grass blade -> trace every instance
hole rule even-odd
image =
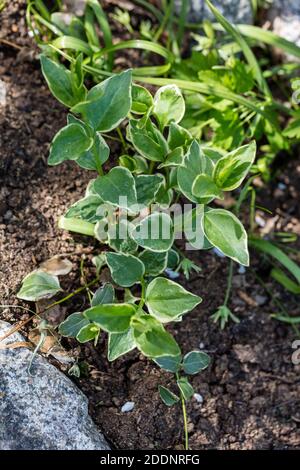
[[[239,30],[229,23],[225,17],[221,14],[217,8],[213,6],[210,0],[206,0],[207,4],[217,20],[221,25],[235,40],[239,44],[248,63],[252,69],[257,83],[261,91],[265,93],[270,99],[272,96],[267,83],[263,76],[259,65],[251,49],[244,38],[239,31]]]
[[[249,238],[249,244],[256,249],[272,257],[273,258],[289,271],[289,272],[297,281],[300,287],[300,267],[285,254],[282,250],[272,243],[266,240],[255,238]]]
[[[83,41],[82,40],[75,37],[63,35],[59,37],[52,42],[53,46],[59,49],[70,49],[74,50],[78,52],[82,52],[88,56],[92,54],[93,52],[92,48],[91,48],[87,42]]]
[[[88,0],[87,5],[89,5],[92,9],[98,22],[103,34],[104,41],[106,48],[110,48],[113,45],[112,36],[111,30],[106,15],[103,10],[101,6],[97,0]],[[108,54],[108,70],[112,71],[114,57],[112,52]]]
[[[237,26],[242,35],[280,49],[289,54],[300,58],[300,47],[293,43],[281,37],[270,31],[261,28],[256,26],[241,24],[237,25]]]

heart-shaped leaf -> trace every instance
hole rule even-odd
[[[59,332],[62,336],[69,337],[73,337],[75,338],[81,329],[86,326],[90,324],[89,320],[84,317],[82,313],[77,312],[68,316],[67,319],[62,322],[59,326]]]
[[[22,286],[17,294],[17,298],[29,301],[37,301],[43,299],[52,297],[61,290],[59,281],[57,276],[49,274],[41,270],[39,271],[35,271],[29,274],[23,279]]]
[[[144,218],[135,228],[132,233],[133,237],[139,245],[152,251],[157,252],[164,252],[169,250],[173,244],[174,240],[173,226],[172,221],[169,215],[165,213],[158,213],[156,212]]]
[[[168,252],[155,252],[148,250],[144,250],[139,256],[139,258],[143,263],[145,267],[145,275],[152,276],[156,276],[161,273],[166,269],[167,265],[168,256]]]
[[[110,333],[108,341],[108,361],[114,361],[119,357],[134,349],[136,346],[133,334],[133,329],[129,328],[128,330],[122,333]]]
[[[176,320],[184,314],[196,307],[202,300],[200,297],[187,291],[180,285],[172,281],[162,277],[159,277],[152,280],[148,286],[146,292],[146,303],[150,314],[159,320],[160,322],[165,323]]]
[[[72,123],[62,128],[55,136],[51,144],[49,157],[48,162],[49,165],[57,165],[61,163],[66,160],[76,160],[93,145],[93,139],[89,136],[86,133],[82,126],[78,124]]]
[[[167,126],[172,122],[176,123],[180,122],[184,115],[185,111],[185,102],[181,92],[179,88],[175,85],[171,84],[159,88],[155,95],[154,100],[153,113],[156,117],[159,122],[162,129]]]
[[[225,156],[218,160],[214,172],[214,180],[217,185],[225,191],[230,191],[239,187],[249,171],[254,161],[256,153],[256,143],[254,141],[249,144],[241,147],[229,153]]]
[[[179,397],[175,395],[175,394],[165,387],[161,386],[159,386],[159,391],[160,397],[165,404],[165,405],[170,407],[179,401]]]
[[[119,74],[117,74],[103,81],[91,89],[88,93],[85,101],[76,105],[72,109],[73,112],[82,114],[83,118],[87,122],[96,130],[103,132],[108,132],[116,128],[125,119],[131,108],[131,71],[127,70]]]
[[[225,255],[231,258],[241,264],[247,266],[249,265],[249,257],[247,239],[247,234],[243,226],[236,216],[224,209],[211,209],[204,213],[203,223],[204,233],[211,244],[217,248]]]
[[[203,370],[209,366],[210,362],[210,358],[205,352],[197,351],[192,351],[187,354],[184,357],[182,366],[185,373],[188,374],[192,375],[197,373],[201,370]]]
[[[117,166],[111,169],[106,175],[98,177],[94,182],[93,187],[96,192],[101,198],[104,201],[118,207],[130,210],[135,208],[137,204],[137,197],[134,177],[132,175],[130,171],[126,168]]]
[[[107,263],[109,267],[113,280],[119,285],[123,287],[130,287],[136,283],[140,282],[144,274],[145,270],[143,263],[136,257],[132,255],[119,253],[108,252],[106,255]]]
[[[134,339],[139,350],[147,357],[155,358],[167,355],[173,356],[177,356],[181,353],[178,345],[174,339],[155,318],[145,314],[141,314],[133,319],[131,323],[134,330]]]
[[[105,331],[111,333],[121,333],[128,330],[130,323],[131,318],[135,313],[136,310],[134,306],[130,304],[105,304],[101,305],[98,305],[87,310],[83,314],[88,320],[98,325]]]

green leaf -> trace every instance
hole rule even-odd
[[[156,212],[144,218],[135,228],[132,233],[133,237],[139,245],[152,251],[157,252],[164,252],[169,250],[173,244],[174,240],[173,226],[172,221],[169,215],[165,213],[158,213]]]
[[[283,136],[286,137],[293,139],[294,138],[299,139],[300,137],[300,117],[298,118],[296,118],[290,121],[286,127],[283,132]]]
[[[108,341],[108,361],[112,361],[134,349],[136,346],[133,334],[133,329],[129,328],[128,330],[122,333],[110,333]]]
[[[141,281],[142,276],[143,277],[145,270],[143,263],[136,257],[129,254],[125,254],[108,252],[106,255],[107,263],[110,269],[111,275],[114,281],[119,285],[123,287],[129,287]]]
[[[51,298],[57,293],[62,290],[57,276],[49,274],[43,271],[34,271],[25,277],[22,282],[22,286],[17,294],[17,298],[29,301],[37,301],[46,298]]]
[[[42,54],[40,57],[42,71],[51,92],[58,100],[66,106],[71,107],[80,101],[84,100],[86,95],[86,91],[84,86],[80,87],[76,87],[76,80],[74,75],[64,66],[50,59]]]
[[[254,141],[249,144],[241,147],[229,153],[224,157],[218,160],[216,164],[213,176],[216,185],[223,189],[225,191],[230,191],[239,187],[249,171],[254,161],[256,153],[256,144]]]
[[[121,333],[129,329],[131,317],[135,314],[136,310],[134,306],[129,304],[101,304],[103,305],[98,305],[87,310],[83,313],[86,318],[92,322],[97,324],[105,331],[111,333]]]
[[[210,209],[209,211],[205,212],[203,222],[204,232],[209,242],[218,249],[225,255],[231,258],[241,264],[247,266],[249,265],[249,256],[247,242],[247,234],[243,226],[236,216],[224,209]]]
[[[185,111],[185,104],[184,99],[179,88],[175,85],[165,85],[157,90],[154,99],[153,113],[159,122],[162,129],[167,126],[172,122],[176,123],[180,122],[184,115]]]
[[[177,379],[177,384],[185,400],[189,400],[194,394],[194,390],[192,386],[186,377],[181,377],[178,381]]]
[[[168,138],[168,144],[170,149],[173,150],[179,147],[185,146],[189,145],[192,141],[192,136],[189,131],[174,122],[170,123]]]
[[[107,262],[106,257],[104,252],[99,255],[95,256],[92,258],[92,262],[95,266],[96,268],[96,272],[98,276],[103,266],[105,266]]]
[[[187,354],[184,357],[182,366],[185,373],[188,374],[192,375],[197,373],[201,370],[203,370],[209,366],[210,362],[210,358],[206,353],[199,351],[192,351]]]
[[[104,286],[97,289],[93,296],[91,304],[92,307],[103,304],[111,304],[114,302],[115,298],[115,293],[114,288],[111,283],[106,283]]]
[[[162,253],[150,251],[151,250],[144,250],[139,256],[139,258],[143,263],[145,267],[145,275],[152,276],[156,276],[161,273],[166,269],[167,265],[168,256],[168,252],[162,252]]]
[[[214,166],[211,160],[202,152],[198,143],[195,139],[190,146],[185,156],[183,166],[178,167],[177,172],[177,179],[179,188],[186,197],[193,202],[200,202],[199,198],[193,195],[192,190],[193,183],[195,178],[198,174],[203,174],[212,175]]]
[[[182,147],[178,147],[172,151],[166,156],[166,160],[162,163],[160,164],[158,168],[171,167],[183,166],[184,152]]]
[[[97,214],[97,211],[102,202],[101,198],[97,195],[90,195],[78,201],[71,206],[67,211],[65,215],[66,218],[78,218],[84,220],[88,222],[95,223],[103,218],[103,216]]]
[[[176,373],[180,369],[181,359],[181,355],[177,355],[179,356],[163,356],[155,359],[154,361],[163,369],[169,372]]]
[[[166,140],[162,134],[152,122],[149,118],[144,122],[136,120],[130,120],[128,130],[129,136],[135,149],[145,158],[154,161],[158,161],[163,162],[168,152],[168,146]]]
[[[77,313],[77,312],[68,316],[67,319],[62,322],[59,326],[59,332],[62,336],[69,337],[73,337],[75,338],[81,329],[86,326],[90,324],[89,320],[84,317],[82,313]]]
[[[119,219],[119,222],[110,225],[107,233],[108,237],[108,243],[110,247],[116,251],[133,253],[133,252],[137,251],[138,246],[131,236],[131,233],[134,226],[132,223],[125,219]]]
[[[214,182],[213,178],[211,176],[204,174],[199,174],[195,179],[192,186],[192,194],[197,197],[199,204],[208,204],[212,200],[216,198],[222,198],[222,192]]]
[[[134,177],[127,168],[117,166],[111,169],[106,175],[98,177],[93,184],[95,192],[100,196],[102,200],[118,207],[130,210],[132,208],[137,205],[137,197]]]
[[[143,114],[147,113],[149,109],[153,106],[153,99],[151,93],[145,88],[139,85],[133,84],[132,87],[132,103],[131,112],[138,114]]]
[[[162,386],[158,386],[160,397],[165,404],[165,405],[170,407],[179,401],[179,397],[177,396],[172,392],[168,389]]]
[[[160,188],[156,195],[155,201],[160,209],[165,210],[169,208],[172,202],[173,198],[173,191],[171,188],[167,189],[166,183],[160,186]],[[172,170],[171,168],[170,175],[170,182],[171,180],[172,174]]]
[[[96,130],[103,132],[108,132],[119,126],[121,122],[125,119],[131,108],[131,70],[126,71],[113,76],[103,81],[92,88],[88,93],[85,102],[80,103],[72,108],[73,112],[82,114],[83,118],[87,122]]]
[[[191,246],[199,250],[204,250],[212,248],[212,246],[206,237],[204,231],[203,226],[204,210],[204,206],[200,205],[187,212],[183,214],[183,228],[185,236]]]
[[[152,280],[148,286],[146,292],[146,303],[150,314],[159,320],[160,322],[165,323],[179,319],[184,314],[196,307],[202,300],[201,298],[187,291],[180,285],[172,281],[162,277],[157,278]]]
[[[138,348],[146,357],[155,358],[168,355],[173,356],[177,356],[181,353],[178,345],[174,339],[155,318],[154,318],[149,315],[143,314],[136,317],[134,317],[131,324],[134,330],[134,337]]]
[[[168,252],[167,267],[171,269],[176,269],[180,261],[180,257],[178,253],[174,249],[170,249]]]
[[[135,180],[137,195],[137,202],[141,205],[146,207],[153,203],[156,195],[160,187],[164,181],[164,177],[160,173],[155,175],[140,175],[136,176]]]
[[[70,124],[62,128],[55,136],[51,144],[49,157],[48,162],[49,165],[56,165],[61,163],[66,160],[76,160],[81,156],[83,152],[87,151],[93,144],[93,139],[87,135],[84,129],[79,124]]]
[[[95,132],[90,128],[88,127],[79,119],[70,114],[68,116],[68,124],[75,123],[81,125],[86,132],[88,128],[90,134],[93,134],[94,138],[93,145],[86,151],[80,155],[76,162],[79,166],[85,169],[97,171],[99,172],[103,164],[107,161],[109,157],[110,151],[109,147],[103,138],[100,132]]]
[[[84,343],[93,340],[99,335],[100,329],[97,325],[89,323],[89,324],[81,328],[81,329],[76,336],[76,338],[80,343]]]
[[[148,171],[148,165],[146,160],[142,156],[138,155],[131,156],[127,155],[121,155],[119,159],[119,165],[128,169],[133,173],[136,174],[147,173]]]

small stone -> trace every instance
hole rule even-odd
[[[258,226],[263,228],[264,226],[265,228],[266,222],[260,215],[256,215],[255,217],[255,221]]]
[[[2,80],[0,80],[0,106],[3,106],[3,108],[6,104],[6,97],[7,93],[6,86],[5,82]]]
[[[12,218],[13,214],[11,210],[8,210],[4,215],[4,217],[3,217],[5,221],[8,221]]]
[[[205,345],[203,342],[200,342],[199,345],[199,349],[204,349]]]
[[[198,403],[203,403],[203,397],[202,395],[198,393],[194,393],[194,394],[193,396]]]
[[[219,257],[221,258],[225,258],[226,257],[219,249],[214,247],[212,250],[214,254],[215,254]]]
[[[170,279],[177,279],[180,275],[179,273],[169,268],[167,268],[166,267],[165,272]]]
[[[126,412],[130,412],[134,409],[135,405],[135,403],[130,401],[126,402],[123,406],[122,405],[121,412],[126,413]]]
[[[246,273],[246,269],[245,266],[241,265],[240,265],[238,269],[238,274],[244,275]]]
[[[255,302],[260,306],[261,306],[265,305],[268,301],[268,297],[267,296],[259,295],[260,294],[254,296],[254,298]]]

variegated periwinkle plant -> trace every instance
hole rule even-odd
[[[88,91],[85,86],[80,56],[70,70],[42,54],[41,60],[43,73],[53,95],[70,109],[66,125],[55,135],[50,148],[49,165],[57,165],[67,160],[72,160],[81,167],[92,172],[92,178],[83,197],[72,205],[58,223],[60,228],[97,238],[100,243],[94,259],[100,286],[91,298],[90,307],[84,311],[72,313],[59,327],[60,335],[77,338],[81,342],[96,340],[103,331],[108,335],[108,359],[112,361],[135,348],[166,370],[176,373],[181,396],[187,399],[194,393],[186,378],[178,375],[181,370],[191,375],[208,366],[209,360],[205,352],[193,351],[182,358],[180,347],[166,328],[167,324],[180,321],[202,301],[200,297],[188,291],[173,280],[182,268],[187,278],[191,269],[198,268],[176,248],[176,239],[185,238],[186,250],[206,250],[214,247],[236,262],[247,266],[249,262],[246,232],[242,224],[232,212],[213,206],[214,199],[223,199],[224,192],[234,190],[240,186],[250,169],[255,157],[256,145],[252,142],[228,153],[202,146],[180,124],[185,112],[185,101],[177,86],[169,85],[159,88],[153,97],[147,89],[132,82],[131,70],[116,74],[96,85]],[[56,295],[61,289],[57,276],[38,270],[25,277],[18,298],[33,301]],[[109,141],[110,132],[117,130],[124,152],[120,155],[110,155]],[[178,397],[162,387],[160,393],[165,403],[170,405],[176,402]],[[110,272],[111,281],[101,285],[101,273],[104,268]],[[126,137],[121,133],[126,125]]]

